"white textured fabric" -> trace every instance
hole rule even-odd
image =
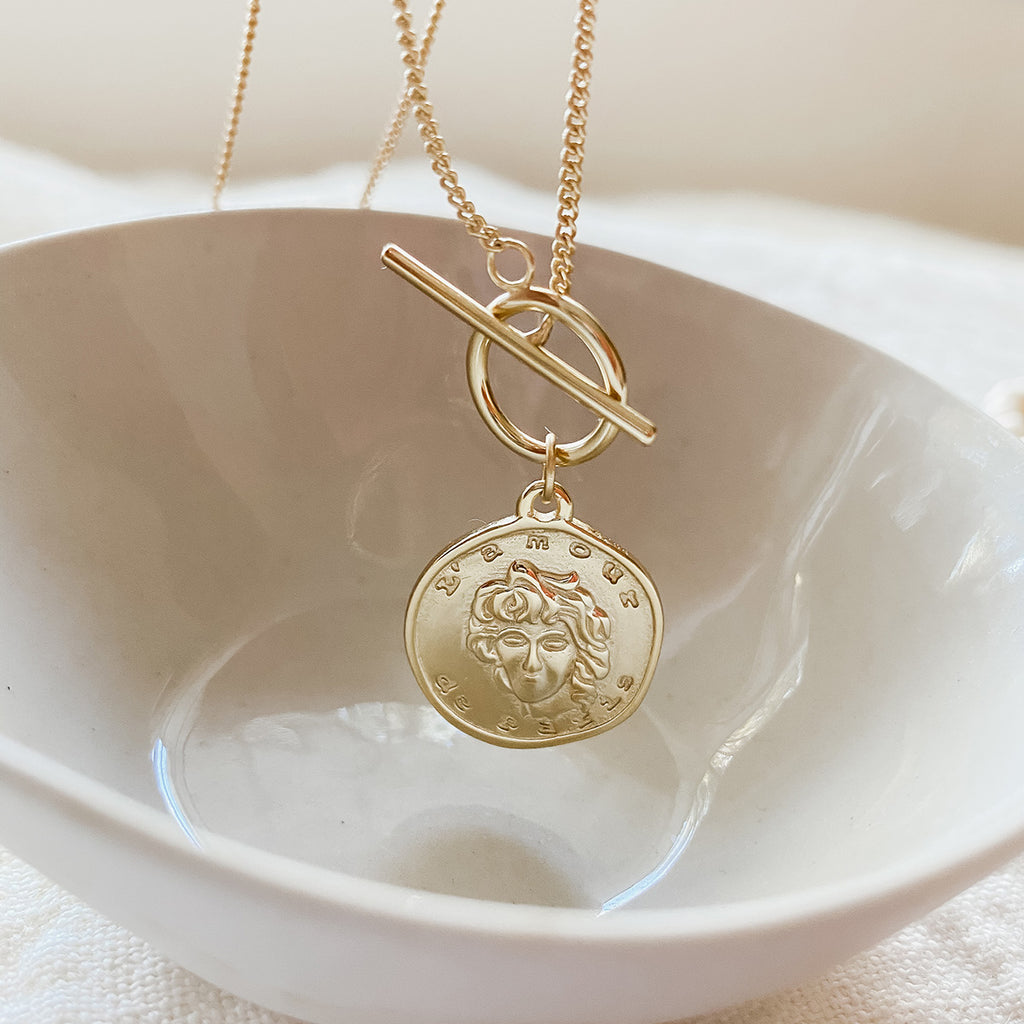
[[[888,351],[971,401],[980,402],[999,380],[1024,376],[1024,252],[875,217],[750,196],[642,196],[610,202],[587,201],[581,224],[581,239],[651,258],[786,307]],[[707,1024],[1024,1024],[1024,858],[994,874],[925,919],[821,979],[794,990],[699,1019]],[[218,990],[158,956],[149,947],[43,879],[32,869],[0,849],[0,1024],[282,1024],[285,1019]],[[186,178],[105,179],[47,156],[0,144],[0,243],[76,226],[205,207],[207,184]],[[352,205],[361,187],[362,171],[342,166],[301,179],[248,184],[229,191],[227,205]],[[464,180],[490,218],[545,232],[552,217],[552,201],[468,170]],[[443,202],[422,166],[393,168],[380,189],[380,207],[443,214]]]

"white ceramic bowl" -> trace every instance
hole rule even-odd
[[[472,526],[507,515],[535,469],[502,448],[478,420],[463,379],[465,328],[378,265],[380,246],[394,240],[484,299],[492,296],[479,253],[452,222],[336,211],[259,211],[140,222],[14,246],[0,252],[0,609],[5,662],[0,697],[0,841],[198,974],[255,1001],[315,1021],[403,1024],[642,1024],[692,1014],[802,980],[876,941],[942,901],[1024,845],[1024,687],[1024,447],[991,421],[886,357],[781,311],[665,269],[593,249],[580,253],[574,293],[602,319],[628,366],[632,403],[658,421],[660,438],[649,452],[622,438],[597,460],[560,475],[581,518],[628,548],[655,573],[665,603],[665,649],[646,704],[627,724],[586,742],[536,752],[495,749],[451,731],[419,695],[401,648],[404,600],[426,560]],[[542,383],[495,357],[496,387],[522,424],[566,435],[588,419]]]

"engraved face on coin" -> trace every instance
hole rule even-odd
[[[411,596],[406,621],[406,642],[411,665],[422,690],[442,715],[460,729],[489,742],[516,747],[545,746],[585,738],[625,720],[641,703],[653,674],[661,644],[662,620],[660,601],[650,577],[631,557],[576,520],[528,515],[502,520],[466,537],[441,554],[422,575]]]
[[[466,644],[482,663],[491,667],[496,684],[508,690],[523,704],[542,706],[569,685],[576,691],[569,696],[582,710],[596,699],[595,681],[608,675],[609,665],[610,618],[581,584],[578,573],[559,574],[542,570],[526,559],[511,562],[504,577],[486,581],[475,591]]]

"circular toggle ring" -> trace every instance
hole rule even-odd
[[[539,312],[565,325],[581,340],[598,364],[606,394],[615,401],[624,402],[626,397],[625,371],[616,349],[598,322],[582,304],[547,289],[529,288],[512,295],[499,296],[487,309],[497,318],[503,320],[524,312]],[[471,393],[477,410],[493,433],[513,451],[535,462],[544,463],[549,455],[546,443],[521,430],[501,410],[494,396],[488,373],[488,354],[492,340],[479,330],[471,336],[467,353],[467,374]],[[606,417],[600,417],[592,432],[575,441],[558,443],[558,465],[572,466],[594,458],[610,444],[620,429]]]

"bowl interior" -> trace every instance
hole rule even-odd
[[[695,906],[779,894],[855,877],[931,849],[956,850],[983,822],[1017,814],[1024,772],[1022,666],[1024,449],[994,424],[890,359],[788,314],[665,269],[594,249],[580,253],[575,295],[603,321],[628,367],[631,402],[658,422],[659,441],[648,451],[621,437],[600,459],[559,474],[580,519],[627,548],[654,574],[665,605],[665,642],[647,702],[626,724],[584,742],[539,751],[492,748],[451,729],[422,698],[405,661],[402,626],[408,592],[434,553],[475,526],[507,516],[537,470],[502,447],[476,416],[464,379],[465,327],[379,266],[380,246],[395,240],[472,294],[491,299],[482,259],[454,224],[397,215],[270,210],[137,223],[11,248],[0,254],[0,593],[6,651],[0,726],[6,734],[126,794],[172,813],[197,845],[211,832],[362,877],[477,898],[591,908]],[[590,427],[572,403],[497,352],[491,358],[502,405],[528,430],[576,436]]]

